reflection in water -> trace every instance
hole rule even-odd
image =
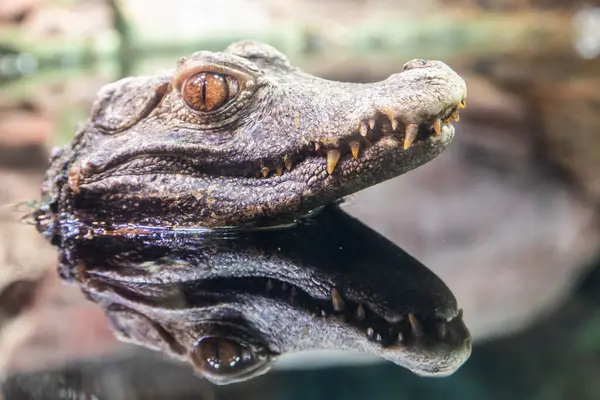
[[[455,371],[469,357],[471,349],[470,336],[451,292],[441,280],[419,262],[378,234],[333,206],[291,228],[248,231],[215,231],[189,232],[138,230],[133,234],[120,234],[84,225],[64,227],[61,246],[62,275],[77,282],[90,299],[98,303],[108,315],[119,338],[192,362],[198,373],[217,384],[224,384],[248,379],[266,372],[277,357],[283,353],[312,349],[343,349],[370,352],[403,366],[420,375],[446,375]]]

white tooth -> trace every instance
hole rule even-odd
[[[335,150],[328,150],[327,153],[327,170],[329,174],[333,173],[341,155],[341,151],[333,149]]]
[[[368,128],[366,124],[363,122],[362,121],[359,128],[360,134],[364,137],[366,137],[368,132]]]
[[[369,127],[372,131],[374,129],[375,125],[375,119],[369,119]]]
[[[396,119],[392,119],[391,121],[391,125],[393,130],[396,131],[398,127],[398,121]]]
[[[403,148],[405,150],[409,149],[416,138],[418,133],[418,124],[408,124],[405,131],[405,136]]]
[[[440,119],[436,119],[433,124],[433,128],[436,134],[440,134],[441,132],[441,121]]]
[[[356,159],[358,158],[360,147],[360,143],[355,141],[350,143],[350,146],[353,157]]]

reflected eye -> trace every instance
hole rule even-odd
[[[213,337],[209,337],[200,341],[195,348],[193,354],[195,364],[202,370],[211,374],[227,374],[236,373],[253,365],[256,361],[251,351],[246,347],[232,340],[223,338]]]
[[[185,82],[182,88],[182,93],[184,101],[194,110],[202,112],[209,112],[217,110],[225,105],[230,101],[235,98],[239,90],[239,81],[233,76],[209,72],[200,72],[188,78]]]

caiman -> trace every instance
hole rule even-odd
[[[196,256],[181,262],[197,272],[186,279],[176,263],[167,271],[162,270],[157,281],[177,280],[191,308],[206,307],[213,311],[173,316],[155,334],[172,337],[179,352],[196,364],[200,373],[217,383],[228,383],[264,372],[272,359],[285,352],[309,348],[354,348],[378,354],[423,375],[449,375],[470,356],[470,337],[450,291],[433,273],[401,276],[407,264],[422,265],[376,233],[347,216],[338,217],[340,227],[335,233],[349,238],[335,239],[329,218],[325,235],[302,228],[304,218],[316,218],[320,209],[345,196],[411,170],[433,159],[448,146],[454,135],[453,121],[458,121],[458,110],[466,106],[466,82],[442,61],[413,60],[385,80],[367,84],[336,82],[315,77],[294,67],[282,53],[268,45],[251,41],[236,42],[222,52],[201,51],[179,60],[175,69],[148,76],[126,78],[101,88],[88,121],[78,129],[72,143],[54,151],[42,190],[43,202],[36,214],[38,229],[60,249],[62,277],[79,283],[92,299],[99,301],[80,250],[82,243],[109,236],[113,240],[144,237],[146,247],[179,250],[183,234],[200,235],[206,239],[194,242]],[[353,248],[346,278],[340,265],[321,266],[307,253],[292,263],[284,252],[261,258],[260,245],[241,246],[238,253],[223,250],[228,245],[213,246],[208,238],[234,231],[234,242],[241,240],[239,235],[275,231],[289,242],[300,232],[319,238],[302,251],[321,255],[329,264],[337,262],[322,249]],[[157,261],[150,256],[144,277],[128,283],[130,292],[149,290]],[[167,314],[151,315],[153,310],[138,307],[130,321],[159,320]],[[186,287],[210,286],[209,295],[188,297]],[[244,301],[227,302],[217,293],[234,293]],[[105,269],[117,266],[107,249]],[[301,301],[293,301],[287,290],[295,290]],[[337,273],[313,273],[316,267]],[[177,233],[170,245],[164,239]],[[146,254],[137,244],[134,253]],[[376,318],[377,325],[369,325],[370,318]],[[398,271],[387,268],[397,262]],[[409,207],[399,199],[398,207]],[[331,306],[314,306],[325,301]]]

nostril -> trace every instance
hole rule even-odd
[[[403,69],[406,70],[404,71],[413,69],[420,68],[427,66],[428,64],[427,60],[421,59],[414,59],[404,64]]]

